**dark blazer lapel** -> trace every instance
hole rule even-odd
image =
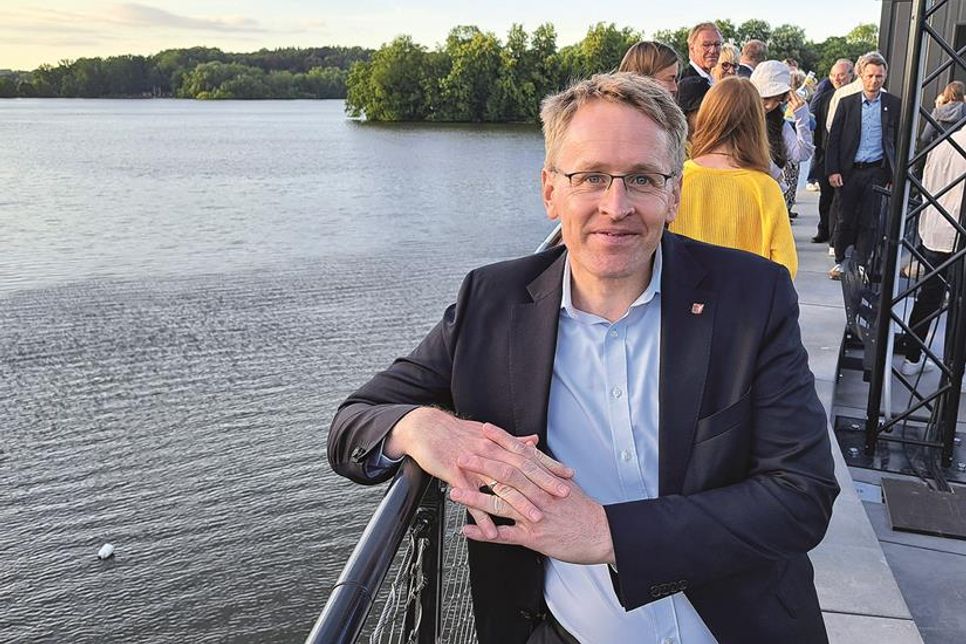
[[[509,370],[514,426],[516,435],[540,434],[539,446],[545,451],[547,446],[547,415],[550,385],[556,345],[559,314],[562,295],[562,279],[566,252],[562,254],[542,273],[526,287],[533,301],[514,305],[511,310],[509,348]]]
[[[712,333],[716,307],[712,293],[699,286],[707,273],[677,237],[665,232],[662,243],[661,326],[659,396],[659,494],[663,496],[680,493],[686,472],[702,401],[710,355]]]

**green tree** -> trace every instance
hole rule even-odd
[[[771,37],[772,29],[767,21],[756,19],[749,19],[738,26],[736,33],[736,41],[740,46],[749,40],[756,39],[768,43]]]
[[[538,101],[548,94],[561,88],[565,82],[561,75],[561,63],[556,44],[556,31],[553,25],[548,22],[537,27],[532,34],[530,44],[533,63],[534,92]]]
[[[474,26],[461,26],[453,29],[448,36],[445,50],[452,63],[449,73],[441,81],[444,110],[440,117],[447,120],[480,122],[492,118],[500,99],[493,90],[499,86],[502,57],[500,44],[495,35],[489,32],[484,33]]]
[[[629,47],[641,39],[641,34],[628,27],[618,29],[613,23],[607,24],[600,22],[590,28],[585,37],[578,46],[578,52],[579,76],[584,78],[596,73],[615,70]]]
[[[266,73],[260,69],[248,66],[246,70],[221,82],[215,90],[211,91],[201,90],[205,97],[213,99],[256,99],[270,97],[271,89],[266,82]]]
[[[686,64],[689,59],[688,46],[687,40],[690,29],[685,26],[675,30],[659,30],[654,33],[653,38],[656,41],[667,45],[675,49],[681,59],[682,63]]]
[[[737,30],[733,22],[729,19],[717,19],[713,21],[717,26],[725,42],[740,43],[737,34]]]
[[[12,77],[5,77],[0,77],[0,98],[15,98],[18,94],[16,80]]]
[[[186,75],[179,90],[178,96],[185,98],[217,98],[217,90],[227,81],[246,74],[255,74],[254,68],[237,63],[225,63],[214,61],[197,65],[190,73]]]
[[[816,47],[820,56],[815,64],[816,73],[823,76],[827,75],[832,65],[839,59],[846,59],[855,62],[859,56],[877,48],[878,32],[877,28],[873,23],[859,25],[845,36],[836,36],[830,37]]]
[[[426,98],[426,49],[413,42],[410,36],[400,36],[374,53],[370,62],[357,62],[350,69],[347,81],[346,111],[352,116],[365,115],[367,119],[378,121],[403,121],[420,120],[430,115]]]
[[[346,82],[347,72],[337,67],[314,67],[305,74],[296,76],[296,88],[299,96],[306,98],[328,99],[345,97],[346,91]]]
[[[847,34],[845,38],[848,43],[857,47],[864,47],[866,52],[877,49],[878,45],[878,28],[876,24],[872,23],[865,23],[859,25]]]
[[[535,82],[534,84],[536,62],[535,57],[529,46],[529,37],[521,25],[513,24],[508,34],[506,44],[502,49],[498,81],[488,106],[487,120],[499,120],[518,121],[533,120],[536,115]]]
[[[814,44],[806,40],[804,30],[794,25],[785,24],[777,27],[773,30],[768,45],[768,58],[782,60],[786,58],[793,58],[798,61],[800,69],[814,69],[819,59],[819,53]]]

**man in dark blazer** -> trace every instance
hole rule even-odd
[[[737,73],[739,77],[750,78],[756,66],[767,59],[767,46],[763,41],[756,39],[751,39],[744,44],[741,51]]]
[[[846,250],[857,243],[860,231],[874,226],[879,200],[874,187],[887,185],[891,182],[896,163],[896,136],[900,113],[900,100],[882,89],[889,69],[885,60],[878,52],[871,52],[859,58],[856,69],[864,90],[841,99],[836,111],[828,135],[825,162],[826,173],[831,186],[837,189],[837,218],[834,242],[835,265],[829,272],[829,278],[839,279]]]
[[[835,189],[828,182],[828,177],[825,171],[825,157],[828,140],[826,125],[830,101],[836,90],[852,81],[853,63],[847,59],[839,59],[831,67],[828,78],[821,82],[810,102],[810,110],[816,121],[816,127],[813,140],[815,148],[809,175],[809,181],[815,181],[819,186],[820,191],[819,208],[819,221],[816,235],[812,239],[813,243],[831,243],[831,233],[835,223],[829,220]]]
[[[710,70],[717,64],[723,43],[723,38],[715,23],[710,22],[696,24],[690,31],[687,39],[689,61],[680,74],[681,79],[692,77],[703,77],[712,85],[714,81]]]
[[[823,537],[837,491],[825,418],[799,337],[796,294],[785,268],[753,255],[703,244],[663,231],[679,207],[686,123],[666,92],[648,78],[609,73],[586,80],[545,101],[542,113],[547,149],[541,192],[549,217],[560,221],[564,247],[471,271],[442,320],[409,356],[400,359],[349,397],[336,413],[328,438],[328,458],[337,472],[364,484],[388,480],[405,454],[450,484],[452,498],[467,507],[475,524],[467,525],[472,593],[480,643],[640,642],[822,642],[827,640],[807,554]],[[494,525],[493,516],[511,520],[511,525]],[[561,578],[578,589],[572,597]]]

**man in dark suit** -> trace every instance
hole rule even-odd
[[[816,121],[814,137],[815,152],[810,169],[809,180],[817,183],[820,191],[819,208],[820,218],[816,235],[812,239],[812,243],[821,243],[830,242],[831,238],[830,212],[835,190],[828,182],[828,177],[825,171],[825,156],[828,140],[826,126],[830,101],[836,89],[841,87],[852,81],[853,64],[847,59],[839,59],[831,68],[827,79],[820,83],[810,103],[810,110]]]
[[[900,103],[898,97],[881,90],[889,69],[885,60],[878,52],[871,52],[860,57],[857,63],[857,72],[862,85],[862,91],[843,98],[837,107],[828,136],[825,163],[829,184],[837,190],[838,208],[836,229],[834,241],[835,265],[829,272],[829,278],[839,279],[846,250],[857,243],[860,230],[874,226],[879,200],[874,187],[889,185],[896,165],[895,153],[896,133],[899,121]]]
[[[723,43],[723,38],[715,23],[711,22],[703,22],[693,27],[689,33],[687,41],[688,45],[689,64],[685,66],[681,73],[681,79],[696,76],[704,77],[711,85],[714,81],[710,71],[718,63]]]
[[[387,480],[405,454],[451,486],[451,498],[467,507],[475,523],[467,525],[472,593],[480,643],[640,642],[826,642],[807,552],[823,537],[837,492],[825,419],[800,339],[795,291],[784,267],[747,253],[707,245],[665,232],[679,205],[686,124],[669,95],[651,80],[634,74],[604,74],[585,80],[544,101],[541,113],[547,145],[541,192],[549,218],[560,221],[564,247],[478,269],[466,276],[456,302],[417,348],[348,397],[336,414],[328,438],[328,458],[337,472],[365,484]],[[512,520],[510,525],[495,525],[494,517]]]
[[[755,39],[749,39],[743,46],[741,51],[737,73],[739,77],[749,78],[757,65],[767,59],[767,46],[763,41]]]

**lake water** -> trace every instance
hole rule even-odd
[[[336,405],[370,374],[413,347],[454,297],[462,274],[477,265],[530,252],[552,228],[543,214],[538,191],[543,142],[536,127],[373,125],[346,120],[339,101],[233,102],[70,100],[6,100],[0,102],[0,548],[0,641],[157,642],[299,642],[306,635],[383,489],[364,489],[332,475],[325,460],[325,435]],[[116,545],[116,558],[102,563],[95,555],[105,541]]]

